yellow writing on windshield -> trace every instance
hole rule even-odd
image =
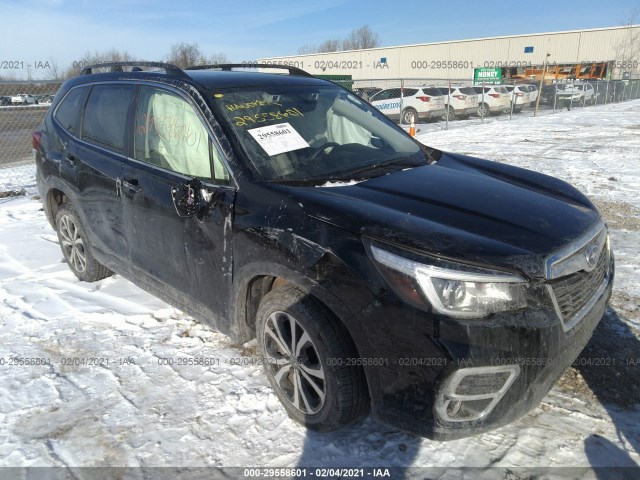
[[[257,100],[243,103],[238,103],[226,104],[225,107],[228,111],[233,112],[238,110],[249,109],[265,106],[276,105],[280,106],[280,104],[272,102],[272,101],[256,99]]]
[[[251,126],[255,124],[269,122],[276,120],[283,120],[292,117],[304,117],[303,113],[296,108],[288,108],[283,112],[279,111],[258,113],[259,114],[232,117],[236,126],[241,127]]]

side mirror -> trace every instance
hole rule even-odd
[[[203,187],[200,181],[195,178],[187,183],[176,186],[171,188],[172,199],[177,213],[180,217],[191,217],[196,215],[202,211],[209,201],[202,198],[201,191]]]

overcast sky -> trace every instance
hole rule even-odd
[[[314,3],[307,0],[276,0],[221,2],[126,0],[101,1],[77,0],[0,0],[0,76],[12,73],[18,77],[26,76],[26,64],[35,66],[54,59],[62,68],[81,58],[87,51],[126,50],[135,57],[150,60],[163,60],[173,44],[180,41],[197,42],[204,54],[224,53],[234,62],[252,61],[262,57],[296,54],[300,45],[321,43],[325,39],[346,37],[351,30],[367,24],[380,35],[382,46],[388,46],[504,35],[614,26],[624,24],[633,9],[640,6],[640,0],[584,0],[574,1],[540,0],[535,2],[513,1],[410,1],[400,2],[329,0]],[[9,61],[24,63],[25,71],[6,69]],[[33,72],[35,78],[42,77],[36,68]]]

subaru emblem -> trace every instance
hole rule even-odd
[[[597,264],[599,256],[599,249],[597,245],[591,244],[593,245],[588,246],[585,252],[585,258],[589,269],[593,269]]]

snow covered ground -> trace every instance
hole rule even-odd
[[[79,282],[64,264],[55,233],[46,221],[39,202],[28,197],[0,199],[0,466],[191,466],[245,467],[324,466],[441,467],[428,473],[430,478],[459,478],[446,473],[450,467],[479,467],[472,477],[526,478],[487,468],[541,467],[640,466],[640,224],[640,100],[531,118],[497,118],[484,122],[453,122],[447,132],[423,125],[418,139],[435,147],[493,159],[555,175],[576,185],[596,202],[612,228],[612,242],[617,262],[617,275],[612,305],[582,357],[534,411],[509,426],[475,437],[442,443],[422,439],[367,419],[350,428],[328,434],[311,433],[289,419],[269,387],[251,345],[239,346],[117,276],[92,284]],[[177,365],[177,359],[210,358],[211,366]],[[45,359],[47,365],[9,365],[11,358]],[[599,473],[582,469],[573,478],[598,478]]]

